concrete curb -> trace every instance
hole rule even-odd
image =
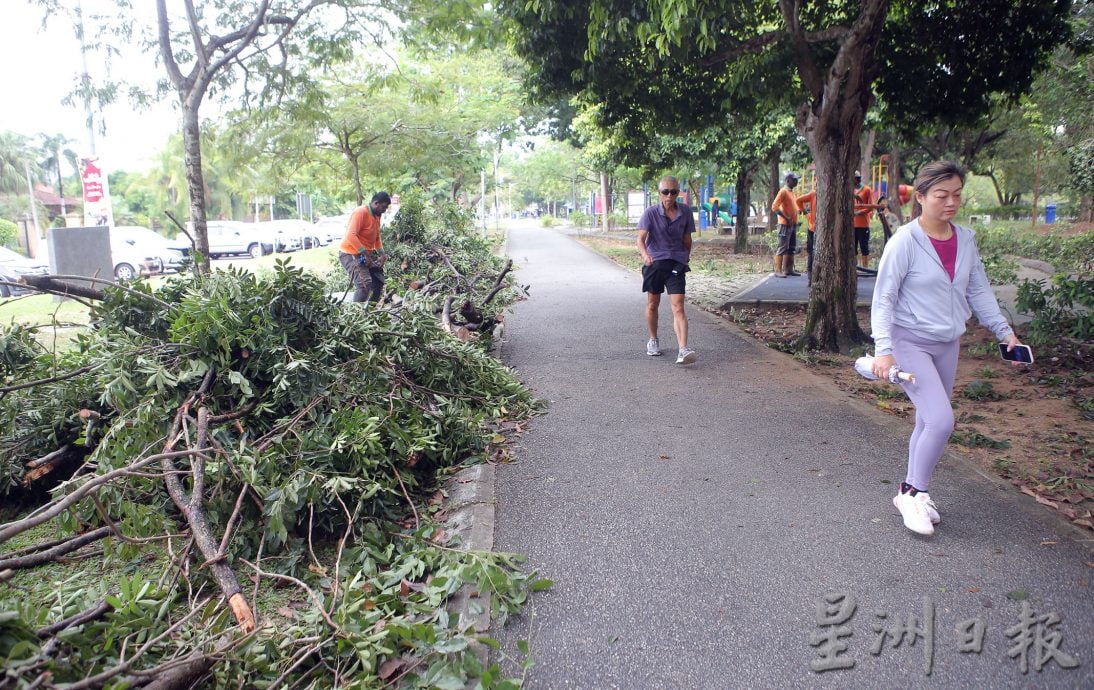
[[[445,508],[448,515],[446,526],[449,534],[459,537],[459,548],[470,551],[492,551],[494,542],[495,508],[495,466],[491,464],[480,464],[461,469],[446,482],[446,495]],[[486,634],[490,629],[492,600],[489,592],[478,592],[465,585],[449,602],[449,611],[456,616],[457,628],[471,633]],[[478,657],[484,668],[489,666],[490,649],[482,643],[472,642],[469,649]],[[500,360],[503,340],[502,331],[496,330],[493,338],[494,356]],[[503,256],[509,256],[509,231],[507,227],[502,248]],[[466,686],[469,690],[477,685],[477,681]]]
[[[449,516],[445,526],[450,534],[459,537],[459,548],[470,551],[493,551],[495,506],[494,483],[494,465],[484,464],[464,468],[451,477],[446,484],[447,495],[445,506]],[[488,633],[491,622],[491,597],[489,592],[479,592],[469,585],[464,585],[451,599],[448,604],[449,613],[455,617],[457,629],[471,635]],[[472,639],[468,649],[477,657],[484,669],[490,666],[490,649],[484,644]],[[465,683],[465,690],[473,690],[478,684],[478,679]]]

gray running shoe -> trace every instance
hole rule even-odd
[[[649,356],[661,356],[662,354],[661,350],[660,350],[658,341],[655,337],[648,340],[646,354]]]
[[[694,363],[698,358],[697,352],[685,347],[679,350],[676,364],[683,364],[685,365]]]

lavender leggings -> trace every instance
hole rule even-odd
[[[915,384],[903,383],[903,388],[916,408],[916,423],[909,444],[908,468],[905,481],[921,491],[929,491],[929,481],[954,428],[954,416],[950,401],[956,373],[960,340],[941,342],[927,340],[907,329],[893,325],[892,332],[893,354],[901,370],[913,373],[917,379]]]

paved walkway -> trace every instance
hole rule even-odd
[[[528,688],[935,687],[1094,687],[1094,600],[1090,588],[1092,555],[1078,533],[1025,496],[954,458],[945,458],[931,487],[944,517],[936,536],[926,540],[904,529],[890,499],[903,473],[908,426],[846,396],[789,358],[757,344],[725,321],[691,308],[691,344],[702,356],[692,367],[677,367],[670,356],[646,357],[639,278],[553,230],[516,228],[510,236],[510,254],[519,265],[518,280],[530,286],[530,299],[517,305],[508,323],[505,359],[549,406],[519,442],[516,464],[497,466],[495,550],[527,553],[529,564],[557,585],[536,598],[525,614],[495,633],[514,654],[517,640],[529,638],[536,663],[527,677]],[[1053,660],[1036,672],[1031,650],[1028,676],[1008,654],[1016,642],[1006,634],[1028,605],[1035,615],[1058,614],[1061,620],[1039,638],[1060,634],[1059,649],[1082,664],[1068,671]],[[893,647],[888,636],[878,656],[870,653],[881,628],[910,621],[932,639]],[[846,652],[810,644],[812,637],[845,633]],[[853,668],[815,672],[826,648],[832,665],[854,663]],[[662,315],[662,344],[674,345],[666,303]],[[832,598],[831,614],[816,611],[826,595]],[[848,619],[838,606],[853,599],[856,607]]]

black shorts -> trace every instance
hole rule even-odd
[[[689,269],[687,264],[668,259],[654,261],[651,265],[642,267],[643,282],[642,287],[643,292],[658,294],[665,292],[669,294],[685,294],[686,285],[685,274]]]
[[[858,246],[860,255],[869,255],[870,253],[869,249],[870,229],[869,227],[863,228],[856,227],[854,230],[855,244]]]

